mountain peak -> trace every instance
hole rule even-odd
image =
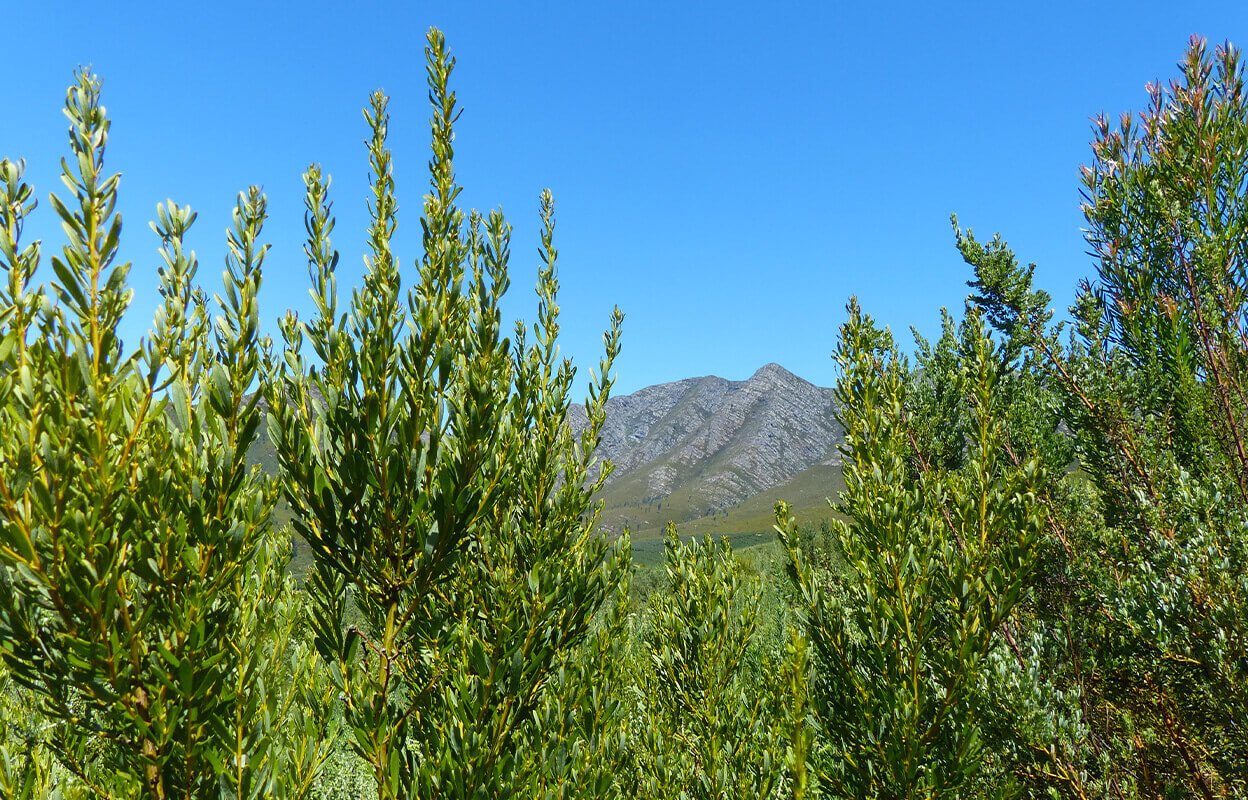
[[[780,380],[795,378],[796,376],[780,365],[774,362],[770,362],[761,367],[751,376],[750,380],[761,378],[781,379]]]
[[[744,381],[709,376],[648,387],[626,396],[613,396],[606,405],[606,419],[597,456],[612,461],[615,467],[601,497],[605,504],[602,522],[607,529],[618,530],[626,523],[639,533],[643,528],[658,531],[666,520],[684,521],[721,511],[768,490],[815,465],[821,465],[835,457],[842,435],[835,417],[834,390],[813,385],[777,364],[769,362]],[[587,422],[581,409],[574,409],[568,416],[576,430]]]

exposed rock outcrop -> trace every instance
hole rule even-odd
[[[843,436],[835,419],[833,389],[814,386],[774,363],[764,366],[743,382],[709,376],[653,386],[608,401],[606,422],[598,455],[616,464],[604,493],[607,504],[653,503],[679,494],[682,506],[710,511],[726,508],[758,492],[773,487],[815,464],[840,462],[837,447]],[[583,408],[575,405],[569,415],[573,427],[579,429],[587,422]]]

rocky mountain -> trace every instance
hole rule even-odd
[[[773,363],[761,368],[745,381],[730,381],[712,375],[653,386],[608,401],[606,425],[598,455],[616,464],[604,491],[604,528],[617,531],[627,524],[641,537],[658,532],[669,518],[679,523],[730,514],[745,501],[776,489],[814,467],[839,467],[841,430],[834,417],[834,390],[811,384]],[[569,412],[573,426],[578,429],[586,423],[584,408],[578,405]],[[829,484],[827,494],[835,494],[835,488]]]

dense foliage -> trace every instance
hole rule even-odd
[[[800,795],[804,789],[804,765],[810,737],[805,729],[807,656],[803,641],[790,632],[780,652],[760,651],[761,629],[759,579],[746,573],[725,540],[681,543],[674,525],[669,525],[664,565],[668,586],[650,602],[641,639],[644,654],[634,683],[638,691],[636,706],[636,782],[628,788],[628,796],[651,798],[772,797],[785,783],[786,772],[798,777],[794,789]]]
[[[1099,119],[1092,166],[1083,169],[1088,241],[1098,258],[1096,279],[1081,287],[1069,336],[1052,319],[1049,298],[999,237],[985,243],[955,227],[957,246],[974,273],[963,322],[946,313],[943,335],[934,345],[919,337],[914,366],[853,302],[839,344],[841,414],[848,444],[838,541],[850,568],[838,576],[808,566],[782,507],[779,516],[816,661],[812,676],[821,744],[814,761],[825,792],[836,797],[1238,797],[1248,790],[1245,690],[1248,686],[1248,580],[1244,442],[1248,213],[1248,108],[1238,52],[1226,45],[1213,54],[1195,40],[1182,65],[1182,79],[1151,89],[1153,102],[1138,124],[1127,114],[1117,129]]]
[[[102,172],[108,129],[96,78],[81,72],[66,101],[73,159],[63,162],[68,198],[50,197],[69,241],[53,262],[52,288],[30,285],[41,256],[39,243],[20,246],[23,219],[34,205],[19,164],[1,163],[5,187],[0,244],[7,266],[0,379],[0,408],[5,479],[0,489],[0,556],[7,568],[0,589],[0,635],[12,679],[35,695],[41,714],[53,725],[47,743],[60,766],[102,796],[209,797],[226,787],[244,797],[274,769],[295,781],[301,767],[286,762],[294,752],[271,720],[255,712],[292,686],[304,692],[306,661],[287,662],[282,614],[270,606],[286,602],[275,545],[268,537],[274,484],[244,463],[261,421],[257,395],[248,394],[262,367],[256,301],[265,249],[256,242],[265,216],[263,197],[254,187],[237,200],[219,315],[211,318],[207,298],[193,284],[197,264],[182,242],[196,215],[171,203],[160,208],[155,230],[162,240],[161,296],[153,333],[136,350],[127,352],[115,331],[133,293],[124,285],[130,264],[115,264],[122,220],[114,211],[119,177]]]
[[[836,348],[845,485],[820,532],[777,507],[778,544],[734,554],[725,540],[683,541],[671,526],[663,566],[635,572],[628,538],[599,535],[595,497],[611,468],[595,462],[623,315],[613,313],[579,433],[567,424],[574,367],[558,355],[559,309],[553,199],[542,193],[536,322],[505,334],[500,304],[508,285],[512,230],[502,216],[457,207],[451,55],[435,29],[427,47],[431,153],[419,252],[404,268],[392,246],[399,219],[385,95],[374,94],[365,113],[372,184],[365,281],[340,302],[329,177],[313,164],[304,175],[311,316],[283,318],[278,348],[258,333],[266,198],[254,186],[237,197],[221,292],[209,300],[186,240],[196,214],[171,202],[157,208],[162,303],[148,337],[129,350],[116,334],[133,296],[119,254],[118,177],[103,170],[109,128],[96,76],[81,71],[66,98],[72,156],[63,162],[65,191],[49,198],[67,239],[41,284],[42,245],[22,238],[35,201],[20,161],[0,164],[0,795],[24,798],[507,798],[1232,798],[1248,794],[1248,189],[1248,100],[1238,50],[1193,41],[1174,83],[1155,87],[1140,120],[1099,121],[1082,186],[1096,276],[1081,287],[1071,325],[1055,324],[1051,300],[1000,237],[985,241],[954,225],[955,245],[973,272],[965,311],[908,354],[852,300]],[[248,459],[264,435],[277,453],[268,473]],[[293,544],[311,553],[307,575],[289,567]]]
[[[295,531],[310,544],[317,569],[309,585],[316,643],[345,702],[345,724],[355,749],[371,766],[381,797],[487,797],[552,792],[558,796],[598,795],[600,762],[589,758],[611,713],[581,687],[603,683],[606,666],[592,651],[611,630],[590,638],[593,617],[623,588],[631,562],[626,536],[613,545],[595,534],[596,511],[589,499],[610,471],[588,477],[611,383],[608,372],[619,347],[619,311],[605,337],[606,353],[586,408],[591,424],[577,437],[564,425],[573,375],[570,361],[557,361],[556,256],[552,199],[543,194],[538,320],[531,346],[521,325],[513,342],[501,336],[500,298],[507,287],[511,229],[497,211],[484,220],[455,207],[452,123],[458,112],[447,84],[453,64],[437,31],[428,38],[428,78],[433,108],[431,182],[422,213],[423,257],[403,304],[398,260],[390,245],[397,223],[385,96],[376,94],[367,113],[373,185],[367,276],[344,314],[338,313],[328,182],[315,165],[306,172],[308,252],[318,316],[308,322],[284,319],[285,359],[269,390],[270,424]],[[365,624],[343,628],[347,599],[354,599]],[[312,347],[317,360],[306,362],[300,347]]]

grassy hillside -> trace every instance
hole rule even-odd
[[[820,521],[830,519],[834,514],[827,502],[827,498],[835,499],[844,486],[840,465],[817,465],[800,473],[782,484],[751,497],[723,511],[682,520],[666,516],[668,509],[677,510],[677,505],[643,504],[614,510],[628,514],[632,524],[635,560],[646,565],[662,559],[665,525],[670,519],[677,521],[681,537],[700,537],[706,534],[728,536],[736,550],[773,541],[774,508],[776,501],[785,500],[791,504],[799,523],[817,525]]]

